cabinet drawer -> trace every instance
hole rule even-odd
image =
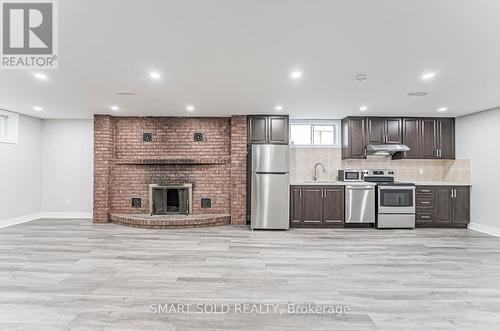
[[[423,221],[432,221],[433,219],[433,213],[429,212],[418,212],[416,215],[416,220]]]
[[[435,190],[433,187],[429,187],[420,186],[416,187],[416,196],[433,195],[435,194]]]
[[[416,222],[417,226],[432,226],[434,223],[433,217],[434,219],[433,213],[429,212],[417,212],[416,217]]]
[[[416,198],[416,208],[420,210],[421,209],[429,209],[433,210],[435,207],[435,199],[433,196],[429,196],[421,197],[423,196],[419,196],[417,197]]]

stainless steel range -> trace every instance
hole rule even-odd
[[[389,228],[415,228],[415,183],[403,183],[394,181],[394,172],[390,170],[370,170],[368,174],[364,177],[364,181],[377,183],[377,193],[376,197],[377,215],[376,227],[380,229]]]

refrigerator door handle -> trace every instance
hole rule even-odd
[[[256,174],[269,174],[284,175],[289,173],[287,172],[256,172]]]

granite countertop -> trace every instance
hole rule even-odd
[[[364,182],[354,182],[332,181],[295,181],[290,183],[290,185],[297,186],[312,186],[316,185],[320,186],[331,185],[376,185],[376,183]],[[418,186],[472,186],[472,183],[460,182],[448,182],[438,181],[434,182],[430,181],[426,182],[422,182],[416,181],[418,182],[413,182]]]
[[[443,182],[445,181],[435,182],[430,181],[424,182],[420,182],[418,181],[414,183],[419,186],[472,186],[472,184],[471,183],[463,182]]]
[[[342,185],[340,186],[349,185],[376,185],[376,183],[366,182],[353,182],[333,181],[298,181],[294,182],[291,182],[290,185],[303,186],[311,186],[317,185],[321,186],[330,185]]]

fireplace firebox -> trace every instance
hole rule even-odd
[[[152,215],[181,214],[192,215],[192,183],[185,183],[178,185],[169,185],[149,184],[149,208],[151,216]]]

